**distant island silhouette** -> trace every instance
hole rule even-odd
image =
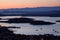
[[[5,9],[0,9],[0,16],[43,16],[56,17],[60,17],[60,6],[56,6],[58,7],[42,7],[30,8],[17,8]]]
[[[8,21],[0,21],[0,23],[28,23],[32,25],[48,25],[57,24],[52,22],[48,22],[37,20],[35,20],[31,18],[12,18],[14,19],[10,18],[12,19],[8,19]]]

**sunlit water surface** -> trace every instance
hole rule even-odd
[[[60,17],[30,17],[30,16],[23,16],[27,18],[32,18],[36,20],[43,20],[43,21],[53,22],[57,24],[53,24],[53,25],[30,25],[29,23],[11,23],[10,25],[9,23],[0,23],[1,26],[16,26],[16,27],[22,27],[18,29],[10,29],[10,30],[13,30],[15,34],[16,33],[16,34],[26,34],[26,35],[39,35],[39,34],[54,34],[54,35],[60,35],[60,23],[59,22],[56,22],[57,20],[60,20]],[[10,18],[21,18],[22,16],[7,16],[5,17],[5,16],[1,17],[0,18],[2,18],[2,20],[0,20],[1,21],[3,20],[3,21],[7,21],[8,19],[10,19]],[[57,32],[54,32],[53,29],[56,31],[57,31]],[[58,33],[57,33],[58,32]]]

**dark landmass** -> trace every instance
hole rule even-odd
[[[33,21],[35,19],[29,18],[15,18],[11,19],[8,19],[8,21],[0,21],[1,22],[12,23],[29,23]]]
[[[12,19],[10,19],[9,18],[8,23],[29,23],[33,21],[35,19],[29,18],[16,18]]]
[[[48,25],[55,24],[55,23],[42,21],[37,21],[39,20],[34,21],[34,19],[30,18],[12,18],[14,19],[10,19],[7,21],[0,21],[0,22],[9,23],[30,23],[32,25]]]
[[[58,7],[42,7],[30,8],[16,8],[8,9],[4,9],[2,10],[1,8],[0,12],[0,16],[42,16],[55,17],[60,17],[60,6],[56,6]]]
[[[58,22],[60,22],[60,20],[55,21]]]
[[[40,35],[30,35],[18,34],[14,34],[13,31],[12,31],[7,28],[0,26],[0,40],[60,40],[60,36],[56,36],[52,34],[48,34]]]
[[[0,19],[1,21],[1,17]]]
[[[39,21],[33,21],[29,24],[34,25],[49,25],[56,24],[51,22]]]

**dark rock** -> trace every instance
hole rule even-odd
[[[52,30],[56,33],[60,33],[60,32],[54,29]]]
[[[12,23],[29,23],[34,19],[30,18],[13,18],[15,19],[10,19],[7,21],[0,21],[1,22]]]
[[[55,22],[60,22],[60,20],[59,20]]]
[[[13,35],[14,37],[13,31],[11,31],[4,27],[0,27],[0,40],[12,40],[12,37],[14,40],[14,38]]]
[[[56,24],[51,22],[39,21],[33,21],[29,24],[34,25],[47,25]]]
[[[60,36],[54,36],[53,34],[49,34],[39,35],[26,35],[14,34],[13,31],[12,31],[5,27],[0,26],[0,40],[43,40],[41,39],[46,40],[60,40]]]
[[[0,19],[1,21],[1,17]]]

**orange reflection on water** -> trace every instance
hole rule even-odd
[[[13,26],[10,24],[4,23],[0,23],[1,26]]]
[[[1,17],[0,18],[21,18],[23,16],[3,16]]]

